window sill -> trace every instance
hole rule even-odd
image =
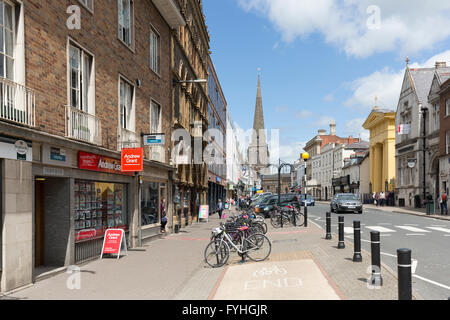
[[[90,8],[80,0],[77,1],[83,6],[81,7],[83,7],[89,12],[93,15],[94,15],[94,8]],[[93,1],[93,5],[94,7],[94,3]]]
[[[149,66],[149,68],[151,71],[153,73],[160,78],[162,78],[161,74],[157,72],[154,70]]]
[[[134,45],[131,44],[129,45],[121,39],[118,36],[117,40],[118,39],[121,44],[122,44],[134,54],[135,54],[135,52]]]

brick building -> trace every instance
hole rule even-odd
[[[174,225],[176,230],[191,223],[197,219],[198,207],[202,204],[206,204],[206,194],[208,187],[208,168],[202,158],[207,142],[203,141],[204,134],[208,128],[208,88],[206,84],[208,80],[209,36],[205,22],[205,18],[202,11],[202,2],[197,0],[178,0],[177,4],[180,9],[180,16],[186,21],[185,25],[179,27],[172,32],[172,61],[171,65],[172,79],[174,84],[172,107],[173,113],[172,128],[175,132],[172,147],[172,160],[177,166],[177,171],[174,177]]]
[[[0,249],[1,292],[32,283],[43,270],[75,264],[99,256],[105,228],[124,228],[129,248],[140,245],[141,241],[159,234],[161,198],[166,198],[169,227],[172,223],[172,173],[176,168],[170,164],[171,137],[173,120],[173,36],[188,20],[182,9],[186,1],[164,0],[135,1],[131,0],[104,1],[82,0],[59,1],[41,0],[14,1],[0,0],[3,28],[0,75],[1,90],[0,101],[0,202],[1,208]],[[139,175],[121,173],[120,150],[128,147],[144,147],[144,171]],[[162,133],[166,134],[165,145],[145,147],[141,135],[145,133]]]

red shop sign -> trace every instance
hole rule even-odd
[[[79,151],[78,156],[78,167],[81,169],[96,171],[111,173],[122,174],[127,174],[132,175],[132,173],[127,173],[122,171],[120,160],[86,152]]]
[[[103,254],[117,254],[117,258],[119,258],[122,245],[122,242],[125,246],[125,251],[127,250],[126,243],[126,241],[124,241],[124,237],[125,233],[123,229],[107,229],[105,235],[102,249],[101,258],[103,257]]]
[[[143,171],[143,148],[132,148],[128,149],[122,149],[121,158],[121,168],[122,172],[139,172]]]

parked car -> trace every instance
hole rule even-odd
[[[299,197],[299,199],[301,206],[305,206],[305,201],[307,206],[315,206],[315,200],[311,195],[307,194],[308,195],[302,194],[300,194]],[[306,197],[306,201],[305,199]]]
[[[263,214],[266,218],[270,217],[271,212],[274,210],[278,203],[278,195],[271,195],[262,200],[261,203],[255,205],[255,213],[259,214]],[[299,204],[297,195],[293,194],[281,194],[280,197],[280,206],[284,206],[291,205],[298,207],[299,207]]]
[[[335,213],[344,212],[357,212],[361,214],[363,210],[363,205],[361,201],[358,197],[357,195],[350,193],[339,193],[341,194],[336,194],[333,198],[330,204],[330,208],[331,212],[337,212]]]

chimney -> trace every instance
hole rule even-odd
[[[336,136],[336,125],[334,121],[330,124],[330,135],[334,136],[335,134]]]
[[[326,130],[320,129],[319,128],[318,133],[319,136],[326,135]]]
[[[436,69],[440,68],[444,68],[448,66],[447,65],[446,62],[437,62],[435,63],[435,67]]]

